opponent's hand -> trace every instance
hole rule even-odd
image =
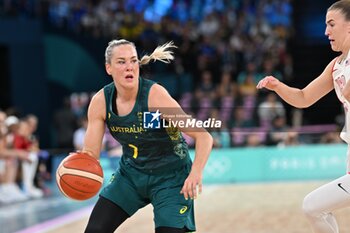
[[[202,190],[202,172],[194,169],[192,169],[189,175],[185,181],[180,193],[183,194],[185,199],[188,200],[188,198],[195,199],[197,198],[198,194],[201,194]]]
[[[266,76],[266,77],[259,81],[259,82],[256,87],[258,89],[266,88],[270,90],[275,90],[280,83],[280,81],[274,77],[272,76]]]

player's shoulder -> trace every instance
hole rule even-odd
[[[337,56],[333,58],[329,64],[331,64],[333,66],[337,63],[339,63],[341,59],[341,57],[339,56]]]
[[[102,89],[98,91],[92,98],[89,105],[88,116],[89,114],[89,119],[96,118],[100,118],[104,120],[105,118],[106,107],[106,103],[104,95],[103,89]]]
[[[101,89],[96,93],[92,96],[91,103],[95,103],[100,104],[105,102],[104,89],[103,87],[102,89]]]
[[[114,82],[111,82],[107,84],[99,91],[110,91],[114,89],[115,87]]]
[[[162,97],[167,96],[169,95],[167,90],[161,85],[157,83],[153,83],[155,84],[150,87],[150,96]]]
[[[338,55],[337,57],[333,58],[328,64],[325,68],[325,71],[329,72],[333,72],[339,64],[340,58]]]

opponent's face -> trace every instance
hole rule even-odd
[[[330,41],[331,47],[333,51],[339,51],[347,53],[349,51],[347,51],[350,47],[350,22],[346,20],[343,14],[340,10],[331,10],[327,12],[326,17],[326,26],[325,35],[327,36]]]
[[[132,45],[124,44],[125,45],[120,45],[113,48],[113,51],[110,64],[106,63],[106,70],[108,74],[112,76],[114,81],[118,84],[124,87],[133,87],[138,84],[139,70],[139,63],[136,50]]]

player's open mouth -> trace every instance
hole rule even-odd
[[[133,77],[132,75],[131,75],[127,75],[125,78],[129,80],[134,78]]]

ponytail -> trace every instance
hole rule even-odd
[[[144,65],[149,63],[152,59],[155,63],[156,60],[166,63],[170,63],[170,61],[174,59],[173,53],[174,52],[169,49],[176,48],[178,47],[174,45],[173,41],[170,41],[156,48],[151,55],[144,55],[139,62],[140,62],[140,65]],[[136,47],[134,43],[126,40],[125,39],[121,39],[119,40],[113,40],[108,43],[108,46],[105,51],[105,63],[107,64],[111,64],[111,60],[113,53],[113,48],[118,46],[127,44],[133,46],[136,50]]]
[[[177,48],[178,47],[174,45],[173,40],[162,45],[157,47],[153,52],[152,54],[143,56],[140,61],[140,65],[144,65],[149,63],[152,59],[155,63],[156,60],[160,61],[164,63],[170,63],[174,58],[173,53],[174,52],[169,49],[173,48]]]

